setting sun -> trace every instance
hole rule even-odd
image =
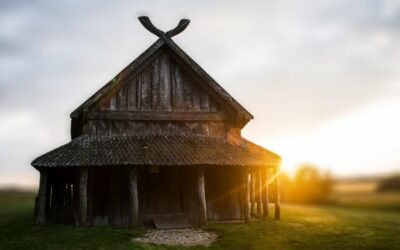
[[[293,175],[299,165],[306,163],[315,164],[319,167],[328,171],[335,175],[343,176],[350,175],[366,175],[388,173],[398,170],[398,152],[400,152],[400,145],[397,143],[400,139],[400,116],[398,116],[400,108],[400,103],[399,99],[389,99],[350,111],[344,114],[322,122],[319,127],[291,134],[289,133],[280,137],[276,137],[265,139],[263,145],[267,145],[277,152],[279,152],[283,158],[282,163],[282,170],[287,172]]]

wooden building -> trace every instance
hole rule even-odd
[[[184,30],[190,22],[183,18],[175,29],[165,32],[155,28],[147,17],[140,17],[141,24],[160,38],[108,83],[71,113],[71,131],[72,141],[35,159],[32,164],[40,173],[40,184],[35,211],[37,223],[41,224],[46,221],[74,223],[78,225],[130,225],[134,227],[160,220],[183,220],[194,226],[205,225],[207,221],[250,220],[251,210],[258,216],[268,216],[268,183],[274,184],[275,217],[279,219],[279,195],[276,177],[280,162],[279,156],[241,137],[241,129],[254,117],[232,97],[177,45],[171,38]]]

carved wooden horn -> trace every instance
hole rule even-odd
[[[177,26],[173,29],[165,33],[154,26],[150,20],[149,17],[145,16],[141,16],[139,17],[138,18],[140,22],[141,22],[144,27],[152,33],[161,38],[165,38],[166,37],[170,38],[180,33],[184,30],[185,30],[188,25],[189,25],[190,21],[189,19],[181,19]]]
[[[180,33],[186,29],[190,22],[190,20],[188,19],[181,19],[177,26],[173,29],[172,29],[165,34],[169,37],[172,37],[179,34]]]

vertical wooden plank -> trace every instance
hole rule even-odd
[[[130,226],[133,228],[137,227],[139,224],[139,211],[138,186],[138,182],[137,178],[138,174],[137,167],[133,167],[130,169],[129,178],[129,194],[130,214],[129,218],[130,222]]]
[[[99,107],[99,110],[103,110],[101,111],[106,110],[110,110],[110,104],[111,100],[104,100],[106,101],[102,104],[103,105]]]
[[[124,225],[128,225],[129,223],[129,169],[127,168],[122,168],[121,171],[120,175],[121,181],[121,200],[122,198],[121,204],[121,224]]]
[[[80,171],[81,170],[77,169],[73,171],[73,180],[74,184],[73,189],[73,216],[74,224],[77,226],[79,226],[79,185]],[[56,210],[56,209],[57,208],[53,209]]]
[[[140,74],[135,78],[137,79],[136,88],[136,98],[137,110],[142,110],[142,75]]]
[[[193,98],[192,83],[188,81],[184,74],[182,74],[183,82],[183,100],[184,110],[190,111],[193,107]]]
[[[192,105],[193,103],[192,110],[195,111],[200,111],[201,107],[200,109],[201,102],[200,104],[200,98],[201,92],[200,94],[200,89],[197,85],[193,84],[192,89]]]
[[[151,67],[151,108],[154,110],[158,110],[159,100],[159,89],[160,85],[159,68],[159,61],[157,57],[152,64]]]
[[[110,180],[109,184],[108,203],[108,209],[109,219],[108,221],[110,225],[120,225],[121,223],[121,181],[119,177],[120,177],[120,169],[114,167],[109,174]]]
[[[83,134],[85,134],[96,135],[97,131],[97,121],[95,120],[87,120],[83,127],[83,132],[82,130]]]
[[[118,110],[121,111],[126,111],[127,109],[127,84],[125,84],[119,91],[117,95],[118,102],[117,100],[118,107]]]
[[[262,200],[263,206],[263,212],[264,218],[267,218],[269,214],[269,207],[268,209],[269,201],[269,195],[268,178],[268,169],[266,169],[262,171],[262,184],[263,186],[262,193],[263,202]]]
[[[87,168],[82,168],[80,169],[79,182],[79,215],[80,225],[86,225],[87,221],[87,192],[88,172]]]
[[[175,97],[174,106],[175,110],[179,111],[183,110],[184,104],[184,99],[183,86],[184,82],[181,69],[179,66],[180,65],[175,65],[174,73],[175,89]]]
[[[46,218],[49,218],[51,209],[51,194],[52,176],[51,171],[48,170],[47,173],[47,177],[46,194],[46,201],[45,214]]]
[[[90,172],[88,169],[88,184],[87,203],[87,211],[88,209],[87,216],[87,224],[91,224],[93,221],[94,215],[93,211],[94,209],[93,204],[94,206],[94,200],[93,198],[95,189],[94,188],[94,181],[92,177],[94,174],[94,170],[90,168]]]
[[[148,67],[142,72],[141,77],[141,82],[142,86],[141,90],[142,90],[141,96],[142,102],[142,109],[140,110],[144,110],[146,111],[151,109],[151,68]]]
[[[115,95],[111,97],[109,110],[110,110],[114,111],[118,109],[118,104],[117,95]]]
[[[204,90],[200,88],[200,103],[201,103],[200,105],[201,111],[210,111],[210,103],[209,96]]]
[[[276,177],[275,180],[275,214],[275,219],[278,220],[280,219],[280,198],[279,181],[279,177],[278,173],[279,169],[280,168],[276,167],[274,176]]]
[[[249,187],[249,172],[247,167],[244,167],[242,174],[242,208],[243,218],[245,222],[251,221],[250,220],[250,213],[249,204],[250,200]]]
[[[38,195],[36,201],[37,214],[36,215],[36,223],[40,225],[44,225],[46,218],[46,206],[47,186],[48,178],[47,174],[47,170],[41,168],[40,173],[40,181]]]
[[[203,226],[207,224],[207,211],[206,204],[205,189],[204,168],[205,167],[201,166],[197,168],[196,179],[196,197],[198,205],[198,222],[200,226]]]
[[[171,110],[175,111],[176,109],[176,83],[175,72],[175,68],[179,66],[173,63],[172,64],[172,59],[170,59],[170,65],[171,83],[170,88]]]
[[[91,130],[90,134],[92,135],[96,135],[97,133],[97,120],[90,120],[90,132]]]
[[[170,97],[171,77],[170,66],[170,62],[169,58],[166,53],[164,53],[160,55],[160,110],[169,111],[171,110],[171,101]]]
[[[250,175],[250,212],[251,214],[255,212],[256,208],[255,197],[255,175],[256,174],[252,173]]]
[[[255,173],[255,177],[256,187],[255,192],[257,207],[257,216],[260,217],[262,216],[262,191],[261,176],[260,171],[258,171]]]
[[[218,110],[218,104],[214,101],[211,99],[210,100],[210,111],[213,112],[217,112]]]
[[[127,109],[128,111],[132,111],[137,110],[137,79],[136,77],[130,81],[127,87]]]

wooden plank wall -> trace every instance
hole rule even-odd
[[[241,189],[239,183],[243,175],[241,173],[239,168],[227,167],[205,167],[205,182],[207,209],[207,215],[209,220],[219,221],[230,220],[238,220],[242,219],[241,211],[240,196]]]
[[[172,112],[184,112],[217,113],[229,113],[230,111],[220,105],[186,72],[165,52],[164,52],[140,73],[136,77],[127,80],[128,82],[113,90],[97,104],[96,110],[88,111],[105,112],[132,112],[139,111]],[[112,120],[95,118],[89,118],[84,126],[83,133],[105,135],[123,133],[172,133],[199,134],[217,136],[225,136],[227,132],[233,126],[232,122],[200,120],[190,121],[140,121],[125,119]]]
[[[110,92],[108,96],[99,102],[98,110],[111,111],[202,111],[204,112],[211,111],[215,112],[219,111],[220,107],[200,85],[187,73],[166,53],[163,53],[158,57],[140,73],[136,77],[129,79],[127,83],[123,84],[121,88]]]

